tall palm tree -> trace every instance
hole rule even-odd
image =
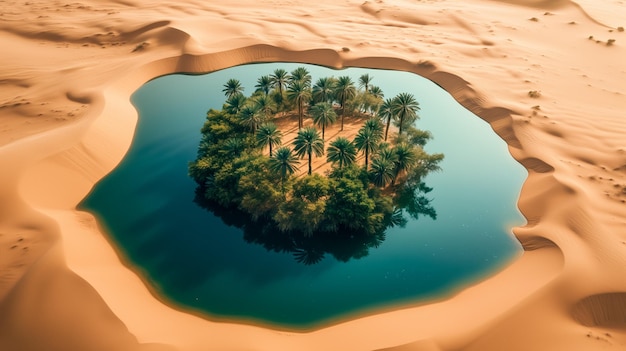
[[[394,163],[390,160],[384,157],[377,157],[373,159],[370,172],[372,176],[374,184],[379,187],[385,187],[388,183],[393,181],[394,177]]]
[[[312,78],[309,72],[306,68],[301,66],[297,68],[291,72],[290,81],[291,83],[296,82],[300,82],[304,84],[305,85],[310,87]]]
[[[259,110],[253,106],[245,105],[241,110],[238,115],[241,124],[250,128],[252,134],[256,134],[256,130],[263,121],[263,117]]]
[[[369,154],[377,150],[382,135],[377,133],[374,129],[362,127],[358,132],[354,140],[355,147],[360,151],[363,151],[365,156],[365,165],[366,171],[368,168]]]
[[[272,156],[272,150],[273,146],[277,146],[281,144],[282,140],[282,135],[281,131],[277,129],[277,126],[273,123],[267,123],[260,127],[256,134],[257,145],[262,148],[269,145],[269,153],[270,159]]]
[[[293,81],[288,87],[287,95],[290,100],[296,103],[298,107],[299,123],[299,129],[303,128],[303,118],[304,106],[311,98],[311,91],[309,87],[304,83],[300,81]]]
[[[395,182],[400,174],[409,170],[413,168],[417,165],[418,161],[418,156],[416,151],[414,147],[406,143],[400,143],[392,149],[395,154],[394,166],[394,177],[391,184],[395,183]]]
[[[254,106],[259,112],[263,114],[264,120],[269,120],[273,114],[275,109],[275,105],[273,100],[269,96],[265,95],[261,95],[254,98]]]
[[[239,93],[243,93],[244,89],[241,85],[240,81],[236,79],[229,79],[226,84],[223,85],[224,89],[222,89],[222,92],[224,92],[226,97],[229,98]]]
[[[257,79],[257,84],[255,85],[256,91],[260,91],[264,93],[264,95],[268,95],[272,87],[272,81],[269,75],[265,75],[260,77]]]
[[[323,77],[318,79],[312,89],[312,95],[313,99],[316,103],[321,102],[331,102],[334,93],[335,85],[335,79],[332,77]]]
[[[376,115],[377,111],[381,108],[380,107],[383,103],[384,94],[381,88],[377,86],[376,86],[371,85],[369,89],[369,93],[367,94],[373,102],[371,109],[373,113],[373,115]]]
[[[225,103],[225,111],[230,114],[235,115],[239,114],[239,113],[244,106],[245,106],[247,98],[241,93],[238,93],[228,98]]]
[[[339,137],[332,141],[327,149],[327,162],[330,162],[339,166],[341,170],[344,166],[348,166],[354,163],[356,159],[356,150],[354,145],[351,141],[344,137]]]
[[[311,127],[307,127],[299,131],[293,143],[294,145],[294,150],[299,157],[302,158],[306,155],[308,155],[308,174],[310,175],[312,172],[312,155],[314,154],[318,157],[324,155],[324,142],[319,133],[315,128]]]
[[[373,118],[369,118],[364,124],[362,128],[370,129],[374,135],[376,139],[380,141],[383,137],[383,127],[379,119]]]
[[[392,111],[398,120],[399,131],[398,132],[398,136],[402,135],[402,130],[407,120],[408,121],[412,122],[419,118],[417,113],[420,109],[419,104],[415,99],[414,95],[407,93],[399,93],[394,99],[392,107]]]
[[[381,88],[377,86],[370,86],[369,90],[369,94],[370,94],[376,98],[378,99],[382,99],[384,98],[384,94]]]
[[[280,95],[282,96],[283,92],[283,89],[286,85],[288,81],[289,77],[289,75],[287,71],[283,69],[276,69],[272,75],[270,75],[271,81],[275,89],[278,89]]]
[[[341,108],[341,130],[343,131],[345,108],[346,101],[352,98],[356,95],[356,89],[353,82],[349,76],[342,76],[337,79],[335,87],[335,93],[336,97],[339,101]]]
[[[293,154],[291,149],[288,147],[281,147],[276,150],[275,156],[269,160],[269,164],[268,167],[270,171],[279,175],[283,184],[287,177],[293,174],[298,171],[299,167],[298,166],[299,161]]]
[[[325,127],[333,124],[336,120],[336,114],[332,106],[329,102],[322,102],[315,105],[311,108],[311,113],[313,117],[314,124],[317,126],[321,126],[322,130],[322,139],[325,139]]]
[[[373,79],[373,77],[368,74],[364,74],[359,77],[359,86],[364,88],[365,92],[368,93],[370,84]]]
[[[378,113],[379,118],[380,118],[385,121],[386,127],[385,126],[384,140],[387,141],[388,133],[391,122],[391,121],[394,117],[393,110],[394,99],[389,98],[384,101],[384,102],[381,106]]]

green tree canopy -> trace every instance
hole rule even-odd
[[[267,123],[262,125],[259,129],[256,134],[257,145],[262,148],[269,145],[269,156],[272,157],[272,148],[281,144],[282,140],[282,132],[276,128],[278,127],[273,123]]]
[[[304,105],[310,101],[311,97],[311,92],[310,87],[306,84],[299,80],[296,80],[289,84],[287,93],[288,99],[295,103],[298,107],[299,125],[300,130],[303,126],[303,121]]]
[[[370,173],[374,184],[379,187],[384,187],[392,181],[394,177],[394,170],[395,168],[393,160],[389,159],[385,157],[375,157],[372,162]]]
[[[239,94],[243,93],[244,89],[241,84],[239,80],[235,79],[229,79],[226,84],[223,85],[224,89],[222,89],[222,93],[223,91],[228,99],[229,98],[237,94]]]
[[[308,174],[310,175],[312,172],[312,156],[313,154],[318,157],[324,155],[324,142],[319,133],[316,129],[311,127],[307,127],[300,130],[297,135],[293,142],[295,154],[301,158],[308,154]]]
[[[369,93],[370,94],[374,97],[381,100],[384,98],[384,94],[381,88],[377,86],[370,86]]]
[[[282,96],[284,87],[286,86],[289,80],[289,75],[287,71],[283,69],[276,69],[272,75],[270,75],[271,82],[274,88],[278,90],[280,95]]]
[[[333,165],[337,165],[340,169],[346,166],[354,164],[356,157],[356,150],[354,145],[351,141],[344,137],[339,137],[331,142],[327,150],[327,161],[331,162]]]
[[[376,151],[381,140],[382,135],[372,128],[368,128],[364,125],[358,132],[354,140],[355,147],[360,151],[364,151],[365,161],[365,165],[366,171],[368,168],[369,154]]]
[[[276,174],[280,177],[283,182],[287,179],[287,177],[297,172],[299,168],[298,165],[299,162],[295,155],[293,155],[292,150],[288,147],[281,147],[276,150],[275,156],[270,159],[269,164],[269,169],[272,173]]]
[[[258,127],[263,121],[263,114],[255,106],[247,105],[241,109],[238,115],[241,124],[249,128],[253,135],[255,134]]]
[[[247,100],[247,99],[243,94],[239,93],[231,96],[227,99],[224,106],[224,110],[228,113],[233,115],[237,115],[246,104]]]
[[[371,82],[373,79],[374,78],[370,75],[368,74],[364,74],[359,77],[359,86],[362,88],[364,88],[365,92],[368,93]]]
[[[322,139],[326,138],[325,137],[325,128],[335,123],[337,117],[335,112],[331,104],[327,102],[322,102],[315,105],[311,108],[311,112],[313,119],[315,125],[322,128]]]
[[[334,96],[336,80],[332,77],[323,77],[318,79],[312,89],[312,98],[315,103],[324,102],[332,102],[333,96]]]
[[[342,76],[337,79],[335,86],[335,95],[340,104],[341,108],[341,130],[343,131],[344,120],[345,110],[345,106],[347,101],[352,98],[356,95],[356,89],[352,80],[349,76]]]
[[[394,162],[395,166],[394,173],[394,177],[392,183],[396,183],[395,182],[400,174],[405,173],[410,170],[417,166],[418,159],[418,155],[415,147],[406,143],[398,144],[392,149],[396,156]]]
[[[257,79],[257,83],[255,86],[257,92],[263,92],[263,94],[267,96],[272,88],[272,86],[273,86],[271,77],[269,75],[266,75],[262,76]]]
[[[417,113],[420,109],[419,104],[415,99],[413,95],[408,93],[400,93],[395,97],[392,105],[392,109],[393,115],[397,118],[397,122],[399,129],[398,135],[400,136],[402,133],[402,129],[416,121],[419,117]]]
[[[253,99],[254,106],[263,116],[263,120],[267,121],[271,119],[275,110],[275,104],[273,100],[267,95],[259,95]]]
[[[308,70],[304,67],[300,66],[291,72],[290,79],[290,83],[300,82],[301,83],[305,86],[310,87],[312,78]]]

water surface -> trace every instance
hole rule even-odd
[[[290,70],[302,65],[281,63],[246,65],[200,76],[170,75],[148,82],[133,95],[132,100],[139,112],[139,120],[132,146],[118,167],[99,182],[81,206],[97,215],[124,257],[134,264],[144,280],[166,299],[203,313],[214,319],[247,319],[293,328],[311,327],[352,314],[396,304],[445,297],[501,268],[522,251],[510,229],[525,222],[516,207],[518,194],[527,172],[508,154],[506,144],[494,134],[489,125],[456,103],[449,94],[431,82],[413,74],[391,71],[356,69],[337,71],[315,66],[307,66],[313,77],[348,75],[356,82],[361,74],[368,73],[374,77],[373,84],[381,87],[387,98],[404,91],[414,94],[421,107],[419,128],[431,131],[435,138],[426,145],[429,153],[444,153],[443,172],[430,174],[424,182],[434,189],[428,196],[438,215],[437,220],[425,217],[411,221],[403,228],[390,228],[382,245],[365,251],[366,256],[342,262],[327,254],[317,265],[299,264],[290,253],[267,251],[262,245],[246,243],[242,229],[224,223],[220,218],[196,205],[193,200],[196,185],[187,175],[187,163],[195,158],[201,128],[208,108],[220,109],[224,99],[221,86],[230,78],[240,79],[249,96],[259,76],[270,74],[277,68]]]

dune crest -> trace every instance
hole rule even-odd
[[[624,5],[617,1],[491,0],[420,2],[404,0],[355,2],[266,0],[211,3],[192,0],[146,4],[130,0],[88,1],[77,3],[4,1],[0,6],[0,43],[6,49],[0,57],[0,239],[0,350],[204,350],[208,349],[303,350],[591,350],[626,347],[625,301],[626,233],[626,154],[624,112],[626,33],[622,32]],[[128,97],[147,80],[173,72],[204,73],[246,63],[272,61],[304,62],[339,68],[354,66],[402,70],[417,73],[439,84],[464,106],[485,120],[508,144],[510,154],[530,171],[517,203],[529,224],[513,230],[527,251],[504,270],[452,297],[415,306],[404,306],[345,321],[306,333],[296,333],[259,325],[214,322],[161,302],[122,261],[107,241],[105,230],[93,216],[74,209],[95,183],[119,163],[131,143],[137,117]]]

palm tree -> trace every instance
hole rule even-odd
[[[336,120],[336,114],[331,104],[327,102],[322,102],[317,104],[311,108],[311,113],[313,117],[314,124],[317,126],[321,126],[322,130],[322,139],[325,139],[325,127],[333,124]]]
[[[299,123],[299,129],[301,129],[303,125],[303,116],[304,106],[311,98],[311,91],[309,87],[304,83],[300,81],[293,81],[288,87],[287,95],[290,100],[296,103],[298,107]]]
[[[260,127],[256,134],[257,145],[262,148],[269,145],[269,153],[270,159],[272,156],[272,147],[275,146],[280,145],[282,141],[282,135],[281,131],[277,129],[277,126],[273,123],[267,123]]]
[[[378,149],[376,155],[377,158],[384,158],[393,162],[395,162],[396,158],[397,157],[394,149],[389,146],[389,143],[383,142],[382,142],[378,145]]]
[[[276,69],[272,75],[270,75],[271,82],[273,86],[273,87],[278,89],[280,95],[282,96],[283,92],[283,89],[286,85],[288,81],[289,76],[287,71],[283,69]]]
[[[368,93],[369,91],[369,86],[371,82],[373,79],[373,77],[368,74],[364,74],[360,76],[359,81],[359,86],[364,88],[365,92]]]
[[[243,140],[240,138],[232,138],[224,142],[223,147],[220,151],[220,152],[225,153],[228,157],[233,158],[239,156],[244,149],[245,147]]]
[[[334,164],[338,164],[339,169],[354,163],[356,159],[356,150],[354,145],[351,141],[344,137],[339,137],[331,142],[327,150],[327,162],[330,162]]]
[[[313,101],[318,102],[331,102],[335,87],[335,79],[332,77],[323,77],[318,79],[312,89],[312,93]]]
[[[274,101],[270,97],[266,95],[260,95],[253,100],[255,108],[262,113],[265,120],[269,120],[273,114],[275,107]]]
[[[373,106],[371,108],[373,115],[376,115],[377,111],[381,108],[380,107],[383,103],[384,94],[381,88],[377,86],[376,86],[371,85],[369,89],[369,93],[367,94],[373,102]]]
[[[223,85],[224,89],[222,90],[227,98],[229,98],[239,93],[243,93],[244,88],[241,85],[240,81],[236,79],[229,79],[226,84]]]
[[[258,109],[253,106],[247,105],[241,109],[238,115],[241,124],[250,128],[252,133],[255,135],[257,127],[261,124],[263,120],[262,115]]]
[[[382,135],[377,133],[376,131],[370,128],[366,128],[364,125],[359,131],[356,136],[354,140],[355,147],[360,151],[363,151],[365,156],[365,165],[366,171],[368,168],[369,153],[376,151]]]
[[[381,119],[385,121],[386,127],[385,126],[384,140],[387,141],[388,133],[391,122],[391,121],[394,117],[393,110],[394,99],[389,98],[384,101],[379,110],[378,115]]]
[[[311,86],[311,80],[312,78],[309,72],[306,68],[301,66],[301,67],[296,68],[293,72],[292,70],[290,80],[291,83],[296,82],[300,82],[307,86]]]
[[[283,184],[287,177],[293,174],[299,170],[298,164],[299,162],[293,154],[291,149],[287,147],[281,147],[276,150],[275,157],[271,158],[269,161],[268,167],[270,171],[279,175]]]
[[[306,155],[308,155],[308,174],[310,175],[312,172],[312,154],[318,157],[324,155],[324,142],[319,133],[315,128],[311,127],[307,127],[299,131],[294,141],[294,150],[299,157],[302,158]]]
[[[388,183],[394,179],[394,163],[390,160],[384,157],[377,157],[373,159],[371,168],[370,172],[374,184],[379,187],[385,187]]]
[[[230,114],[235,115],[239,114],[239,113],[244,106],[245,106],[247,98],[241,93],[238,93],[228,98],[225,103],[225,111]]]
[[[417,165],[418,161],[418,156],[414,147],[406,143],[400,143],[392,149],[395,154],[395,158],[394,162],[395,166],[394,173],[394,177],[392,181],[392,185],[396,181],[399,175],[403,172],[405,172],[413,168]]]
[[[272,81],[269,75],[264,75],[257,79],[257,84],[255,85],[256,91],[262,91],[266,97],[269,93],[272,87]]]
[[[336,97],[339,101],[341,108],[341,130],[343,131],[344,120],[345,110],[345,105],[346,101],[352,98],[356,95],[356,89],[353,82],[349,76],[342,76],[337,79],[335,87],[335,91]]]
[[[397,117],[399,129],[398,136],[402,134],[403,127],[407,120],[412,122],[418,118],[417,112],[420,110],[419,103],[415,99],[413,95],[408,93],[401,93],[395,97],[393,102],[392,109],[393,114]]]
[[[379,119],[373,118],[369,118],[364,124],[362,128],[370,129],[376,138],[380,141],[383,137],[383,127]]]
[[[378,99],[382,99],[384,98],[384,94],[381,88],[377,86],[370,86],[369,90],[369,94]]]

